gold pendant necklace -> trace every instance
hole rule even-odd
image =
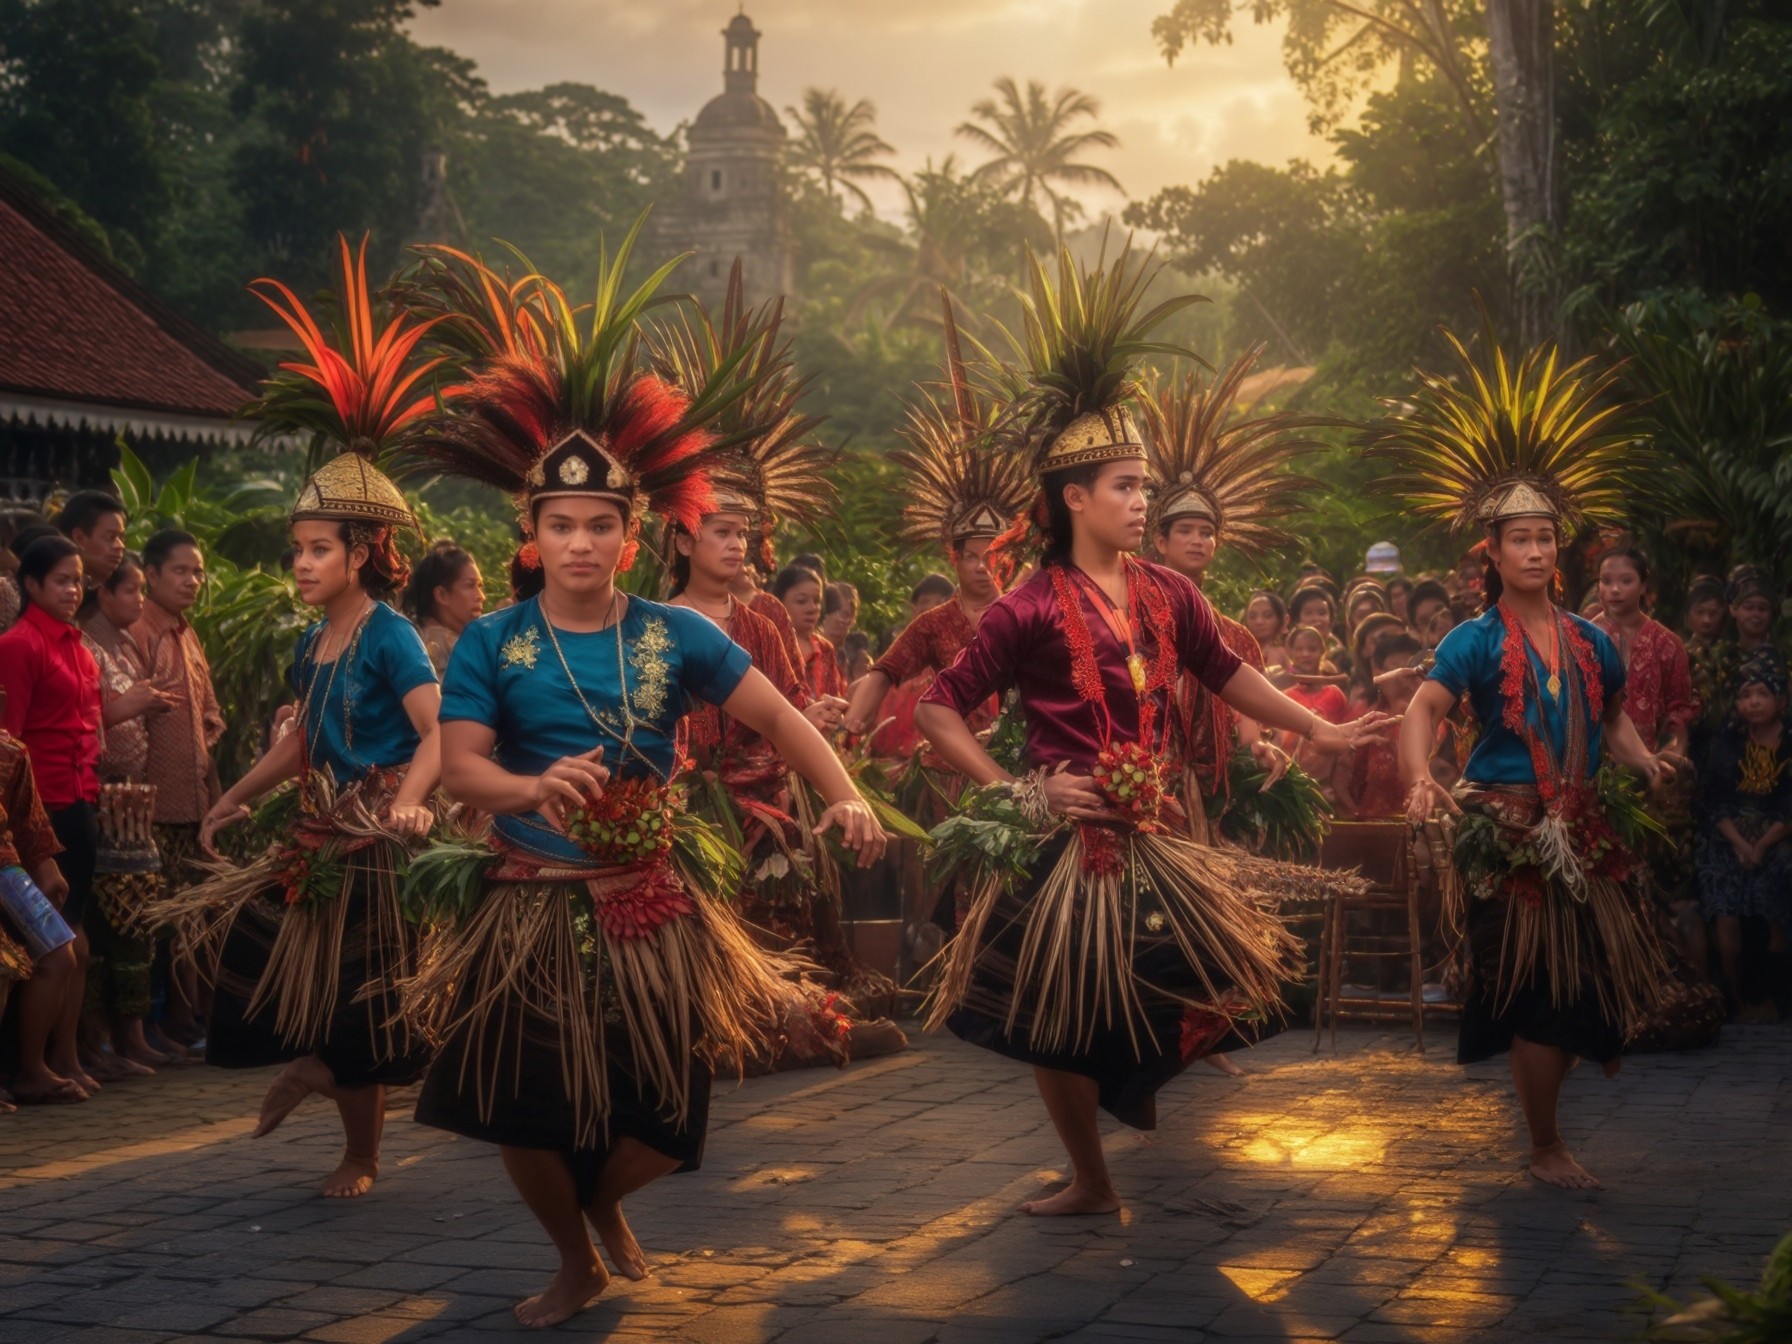
[[[1145,692],[1147,684],[1147,664],[1143,655],[1134,650],[1127,658],[1127,666],[1135,692],[1141,695]]]

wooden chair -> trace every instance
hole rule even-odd
[[[1320,862],[1324,868],[1357,869],[1370,884],[1365,894],[1334,894],[1326,907],[1319,954],[1314,1047],[1317,1051],[1329,1016],[1332,1048],[1336,1048],[1336,1028],[1339,1017],[1347,1013],[1356,1018],[1388,1021],[1409,1013],[1419,1051],[1424,1051],[1423,940],[1421,929],[1419,880],[1413,861],[1411,836],[1407,825],[1401,821],[1333,822],[1322,844]],[[1342,981],[1345,959],[1406,957],[1409,965],[1410,988],[1407,1004],[1373,995],[1346,994]],[[1403,913],[1405,917],[1405,946],[1391,950],[1348,944],[1352,916]]]

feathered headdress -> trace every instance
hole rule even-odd
[[[1394,470],[1377,486],[1418,516],[1444,521],[1458,530],[1521,516],[1552,516],[1568,529],[1616,520],[1637,488],[1640,443],[1622,427],[1634,407],[1609,395],[1618,378],[1618,369],[1596,370],[1590,357],[1561,368],[1556,345],[1545,342],[1514,361],[1501,347],[1489,321],[1484,326],[1481,351],[1473,355],[1451,331],[1438,328],[1459,366],[1453,377],[1415,369],[1421,385],[1406,399],[1383,399],[1392,413],[1366,426],[1359,441]]]
[[[441,318],[436,337],[468,362],[471,378],[452,415],[437,418],[409,449],[412,458],[442,471],[500,487],[515,497],[521,530],[532,535],[535,503],[553,496],[588,495],[617,500],[635,525],[649,511],[693,528],[715,504],[704,455],[717,440],[708,427],[750,389],[738,376],[739,362],[724,365],[699,387],[683,390],[651,371],[642,357],[638,321],[681,258],[660,267],[626,295],[622,279],[644,215],[612,256],[600,242],[598,283],[593,304],[576,307],[557,284],[535,271],[512,283],[475,258],[443,247],[425,248],[425,265],[406,292],[419,308]]]
[[[1092,273],[1082,267],[1061,247],[1055,283],[1035,254],[1028,252],[1029,292],[1021,295],[1023,322],[1020,336],[1005,332],[1018,363],[994,367],[995,391],[1011,399],[991,432],[998,448],[1018,454],[1027,470],[1041,481],[1058,471],[1111,461],[1144,458],[1147,452],[1129,404],[1139,395],[1136,380],[1139,362],[1151,353],[1196,359],[1181,347],[1150,339],[1152,332],[1175,313],[1206,298],[1192,294],[1177,295],[1144,309],[1147,294],[1160,269],[1148,257],[1135,264],[1129,238],[1109,267],[1105,243]],[[1013,569],[1017,555],[1033,548],[1042,537],[1048,518],[1046,495],[1040,488],[1028,509],[991,545],[992,565],[1003,578]]]
[[[1147,524],[1156,531],[1181,516],[1207,517],[1231,546],[1259,555],[1291,541],[1289,534],[1270,519],[1285,518],[1296,505],[1301,491],[1317,483],[1285,470],[1292,460],[1321,446],[1301,433],[1309,423],[1281,411],[1250,418],[1232,418],[1241,388],[1266,347],[1258,343],[1204,385],[1192,370],[1178,380],[1162,382],[1140,402],[1148,430],[1148,461],[1157,488]]]
[[[718,416],[712,427],[716,437],[706,461],[716,496],[715,512],[739,512],[749,517],[758,538],[754,558],[764,571],[772,567],[771,537],[779,522],[812,522],[838,497],[826,473],[839,456],[813,439],[822,418],[798,410],[810,380],[796,377],[788,341],[779,342],[784,305],[781,297],[750,310],[746,304],[741,264],[738,259],[731,270],[719,325],[699,305],[679,323],[662,325],[654,335],[660,364],[676,385],[693,390],[724,374],[742,381],[748,390]]]
[[[1066,247],[1060,250],[1055,283],[1038,258],[1028,251],[1029,292],[1021,296],[1023,319],[1020,338],[1010,335],[1025,383],[997,426],[1000,438],[1025,455],[1033,472],[1039,475],[1093,463],[1146,456],[1130,407],[1138,392],[1136,381],[1139,362],[1150,353],[1194,358],[1183,348],[1150,339],[1150,334],[1175,313],[1205,298],[1191,293],[1168,298],[1141,312],[1149,290],[1160,269],[1149,257],[1134,264],[1129,237],[1110,268],[1104,250],[1092,272],[1077,264]]]
[[[307,478],[290,516],[293,522],[316,519],[416,527],[414,514],[401,492],[374,464],[399,450],[430,413],[459,394],[456,387],[417,395],[417,387],[445,361],[418,357],[418,347],[436,320],[418,319],[402,310],[375,309],[366,279],[366,237],[353,255],[345,238],[339,238],[342,287],[338,299],[338,319],[329,335],[289,287],[274,279],[257,279],[248,288],[297,335],[311,362],[285,361],[243,413],[258,421],[258,435],[295,432],[312,434],[345,450]]]
[[[942,544],[949,552],[966,539],[999,536],[1027,503],[1035,487],[1022,455],[991,451],[986,441],[995,419],[994,407],[974,389],[967,375],[951,300],[943,286],[941,292],[946,353],[947,404],[926,391],[920,404],[910,404],[902,434],[908,446],[889,455],[908,477],[909,497],[903,511],[903,539],[919,546]]]

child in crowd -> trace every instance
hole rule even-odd
[[[1371,684],[1375,699],[1361,711],[1378,710],[1396,718],[1382,732],[1338,760],[1332,783],[1341,814],[1360,820],[1404,818],[1406,789],[1401,785],[1396,745],[1399,732],[1398,716],[1403,715],[1419,683],[1416,678],[1397,677]],[[1391,671],[1416,668],[1425,651],[1419,641],[1405,631],[1384,632],[1374,639],[1366,659],[1377,678]]]
[[[1745,661],[1736,674],[1732,721],[1715,737],[1700,777],[1701,824],[1696,853],[1701,904],[1715,939],[1732,1012],[1744,1020],[1775,1020],[1778,1013],[1762,995],[1751,1005],[1744,981],[1744,921],[1766,921],[1775,963],[1784,961],[1787,925],[1792,913],[1792,747],[1786,732],[1787,668],[1773,650],[1762,650]]]
[[[1346,679],[1326,658],[1327,638],[1319,629],[1302,625],[1291,630],[1287,639],[1287,649],[1293,682],[1286,692],[1289,697],[1327,722],[1337,724],[1348,719],[1347,703],[1342,686]],[[1282,746],[1308,773],[1321,780],[1330,778],[1332,758],[1296,733],[1284,732]]]
[[[1243,623],[1257,641],[1263,657],[1266,673],[1279,688],[1285,684],[1279,679],[1285,672],[1288,659],[1283,640],[1289,627],[1289,615],[1286,605],[1277,594],[1264,590],[1252,592],[1242,616]]]

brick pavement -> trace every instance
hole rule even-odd
[[[631,1201],[630,1216],[658,1271],[646,1284],[620,1284],[559,1332],[569,1337],[723,1344],[996,1344],[1034,1340],[1182,1344],[1221,1340],[1382,1343],[1633,1338],[1634,1280],[1688,1295],[1704,1273],[1751,1281],[1792,1214],[1784,1157],[1792,1110],[1787,1030],[1746,1027],[1707,1053],[1635,1058],[1615,1083],[1586,1068],[1570,1078],[1564,1109],[1568,1141],[1610,1185],[1604,1193],[1548,1191],[1522,1177],[1516,1116],[1501,1065],[1455,1067],[1446,1041],[1418,1057],[1395,1035],[1348,1031],[1337,1055],[1309,1053],[1309,1036],[1292,1032],[1243,1057],[1253,1076],[1239,1083],[1197,1068],[1162,1094],[1162,1127],[1149,1143],[1116,1127],[1108,1142],[1128,1210],[1122,1219],[1032,1221],[1013,1207],[1061,1175],[1058,1151],[1023,1070],[946,1038],[841,1072],[791,1074],[718,1089],[705,1169],[661,1182]],[[493,1151],[392,1117],[383,1182],[366,1202],[323,1201],[312,1189],[336,1157],[334,1117],[314,1101],[268,1141],[246,1139],[264,1077],[189,1067],[112,1088],[90,1105],[0,1117],[0,1344],[157,1344],[163,1340],[488,1341],[516,1334],[509,1302],[539,1287],[553,1259],[544,1237],[512,1195]]]

